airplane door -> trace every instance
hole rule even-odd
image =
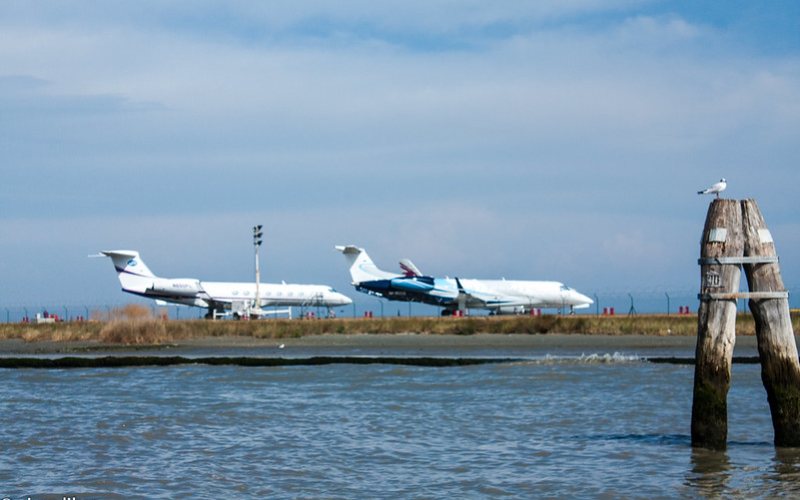
[[[570,289],[563,285],[560,288],[560,306],[559,311],[560,309],[560,314],[564,314],[566,309],[568,296]]]

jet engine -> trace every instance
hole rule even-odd
[[[203,292],[200,281],[195,279],[156,279],[146,291],[147,294],[159,295],[180,296],[194,297],[199,293]]]

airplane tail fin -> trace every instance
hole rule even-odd
[[[103,251],[93,257],[107,257],[111,258],[118,275],[123,290],[143,293],[152,283],[156,277],[148,267],[142,260],[138,252],[129,250],[116,250],[112,251]]]
[[[336,250],[342,252],[350,265],[350,272],[353,282],[356,283],[381,279],[391,279],[399,276],[399,275],[380,270],[374,263],[363,248],[356,247],[348,244],[348,246],[335,246]]]

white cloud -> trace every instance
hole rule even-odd
[[[800,62],[795,55],[760,57],[726,46],[719,30],[680,16],[636,14],[637,1],[532,3],[476,2],[470,10],[442,2],[412,4],[402,13],[397,5],[367,3],[198,3],[143,6],[121,3],[87,13],[81,3],[62,3],[39,16],[18,3],[15,15],[0,16],[0,77],[0,121],[4,182],[0,187],[0,220],[11,235],[39,223],[66,228],[64,233],[48,233],[47,239],[71,256],[81,244],[79,227],[104,227],[88,247],[131,241],[178,270],[224,280],[229,268],[217,266],[218,255],[241,251],[240,230],[261,219],[275,229],[275,239],[300,250],[275,260],[279,268],[298,272],[305,281],[334,276],[315,251],[339,243],[364,244],[380,262],[407,257],[433,272],[556,278],[573,282],[630,284],[640,278],[662,282],[684,274],[688,246],[693,246],[703,205],[692,192],[723,175],[731,181],[731,196],[768,198],[774,219],[784,222],[797,215],[791,185],[798,183],[796,134],[800,128]],[[205,248],[191,259],[199,268],[180,268],[176,248]],[[16,255],[22,259],[36,243],[20,240]],[[651,253],[665,262],[659,269],[644,266]],[[581,24],[598,11],[609,21]],[[791,240],[785,251],[788,256],[800,254]],[[6,268],[18,282],[27,274]],[[248,274],[246,260],[233,274]]]
[[[658,46],[696,40],[698,37],[702,36],[705,30],[678,17],[672,16],[665,18],[657,18],[649,16],[633,16],[622,23],[616,32],[620,43],[638,45],[649,42],[654,43]]]

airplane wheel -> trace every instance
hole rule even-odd
[[[441,311],[441,316],[446,317],[446,316],[450,316],[452,315],[452,311],[448,309],[445,309]]]

